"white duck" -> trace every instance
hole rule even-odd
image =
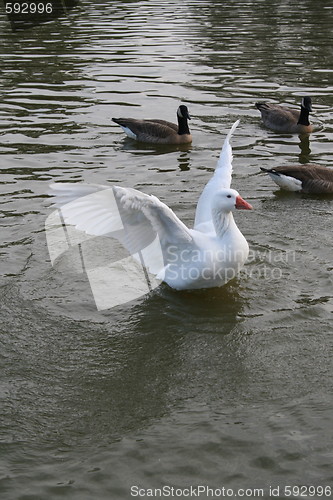
[[[131,188],[85,184],[56,183],[51,185],[51,195],[55,196],[55,206],[61,209],[65,222],[90,235],[108,235],[120,241],[132,256],[143,255],[146,268],[159,279],[164,281],[171,287],[177,290],[207,288],[222,286],[237,274],[247,259],[249,250],[248,243],[236,225],[232,214],[235,209],[252,209],[251,205],[241,198],[237,191],[230,189],[232,169],[232,151],[229,140],[239,122],[238,120],[232,127],[226,138],[213,176],[205,187],[198,201],[193,229],[189,229],[168,206],[152,195],[148,195]]]

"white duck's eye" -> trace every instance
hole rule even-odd
[[[231,198],[232,197],[229,193],[229,195],[227,195],[227,198]]]

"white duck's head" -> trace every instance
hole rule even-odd
[[[254,208],[241,197],[237,191],[233,189],[222,189],[214,195],[212,206],[214,211],[218,212],[222,212],[226,213],[234,211],[236,209],[241,209],[250,210]]]

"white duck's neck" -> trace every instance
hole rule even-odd
[[[228,230],[229,229],[235,225],[233,214],[230,212],[222,212],[219,210],[213,209],[212,212],[212,216],[213,222],[217,237],[219,238],[223,238],[223,237]]]

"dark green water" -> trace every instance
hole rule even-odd
[[[205,486],[230,489],[238,499],[238,489],[261,489],[269,499],[269,487],[280,487],[279,498],[287,498],[285,486],[332,486],[332,309],[332,199],[278,192],[270,179],[259,173],[259,166],[270,168],[284,163],[313,162],[333,167],[332,2],[322,1],[183,1],[97,2],[82,0],[69,17],[20,33],[11,33],[5,16],[0,18],[1,287],[0,414],[0,498],[6,500],[116,500],[131,499],[131,485],[146,488]],[[45,194],[51,181],[71,180],[133,187],[154,194],[167,203],[185,223],[192,225],[197,198],[211,174],[227,131],[238,117],[241,121],[232,141],[234,152],[233,185],[256,210],[236,214],[237,223],[251,245],[250,259],[240,276],[222,289],[180,294],[164,286],[137,300],[109,310],[97,312],[87,278],[68,269],[51,268],[43,224],[52,211]],[[182,100],[190,108],[193,145],[183,148],[158,148],[139,145],[125,139],[120,129],[110,121],[112,116],[157,117],[175,121],[177,107]],[[262,99],[298,105],[301,95],[312,95],[316,130],[308,140],[264,130],[253,102]],[[200,498],[213,498],[202,492]]]

